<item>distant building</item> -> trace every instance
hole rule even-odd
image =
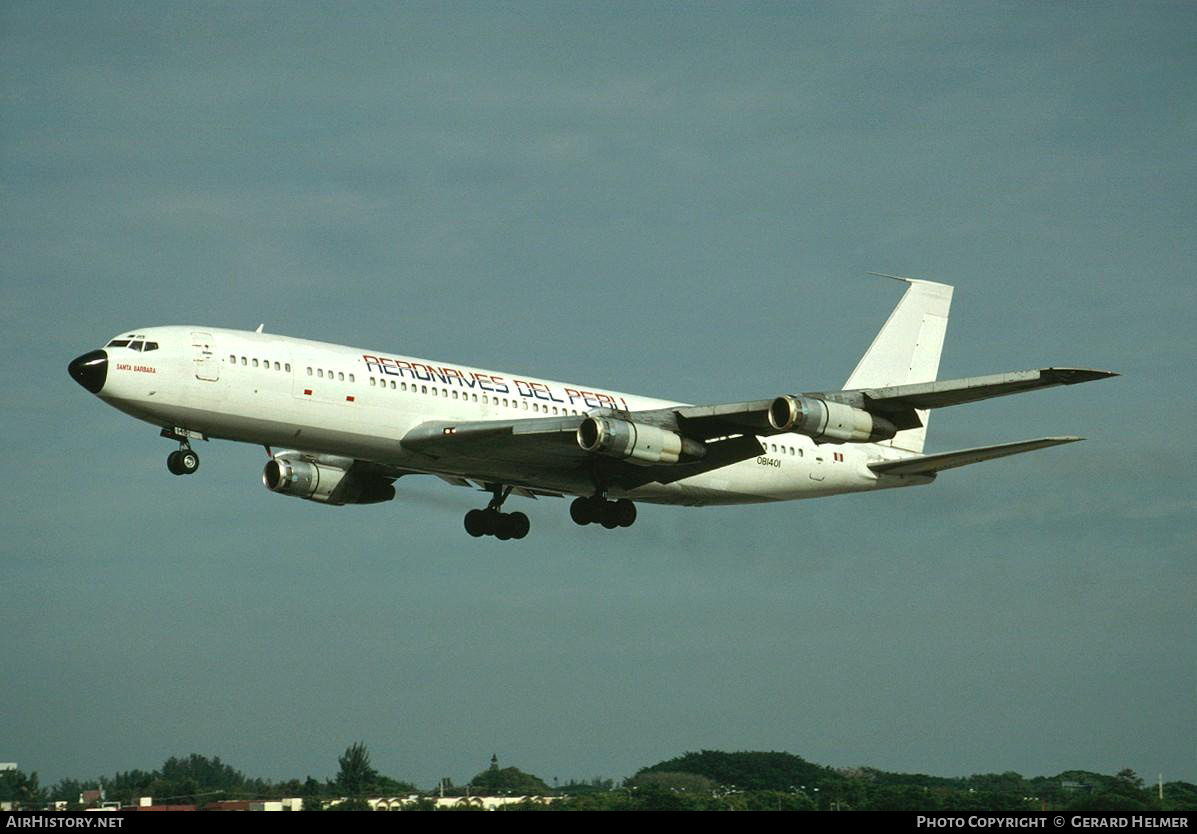
[[[472,806],[491,811],[496,810],[502,806],[527,802],[538,804],[548,804],[558,801],[561,797],[551,796],[472,796],[468,797],[442,797],[436,799],[436,808],[441,809],[447,809]]]
[[[280,799],[256,800],[224,800],[207,803],[203,809],[207,811],[297,811],[302,810],[304,802],[303,798],[284,798]]]

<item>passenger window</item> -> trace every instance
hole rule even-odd
[[[252,359],[252,364],[255,368],[259,367],[259,362],[257,358]]]
[[[437,390],[434,386],[432,389],[432,396],[434,397],[438,396]]]
[[[245,356],[241,356],[241,365],[246,367],[247,363],[247,359]]]
[[[457,399],[459,398],[459,392],[455,389],[452,393],[452,398],[456,400]]]
[[[421,389],[421,393],[426,394],[427,394],[427,386],[422,384]]]
[[[370,383],[371,387],[375,387],[377,383],[376,384],[376,380],[374,377],[370,377]]]
[[[472,395],[472,401],[476,403],[478,401],[478,397],[476,393]]]
[[[401,390],[405,391],[407,390],[407,386],[406,382],[402,382],[401,385]]]
[[[393,391],[396,387],[396,383],[392,380],[390,382],[390,386],[389,386]]]
[[[354,374],[350,372],[349,376],[349,380],[351,383],[355,382]]]
[[[482,403],[484,404],[488,404],[489,400],[488,399],[488,395],[484,394],[482,397]]]
[[[523,410],[528,410],[528,402],[525,400],[522,401],[522,406]]]
[[[338,379],[339,381],[343,381],[345,380],[345,376],[343,372],[338,372]]]
[[[313,368],[309,366],[308,368],[307,366],[307,375],[312,377],[313,373]]]
[[[281,370],[280,363],[276,361],[276,362],[273,363],[274,367],[274,370],[277,371]]]
[[[234,355],[230,355],[230,363],[232,364],[236,364],[236,356]]]
[[[291,367],[289,363],[285,363],[284,366],[284,370],[289,373],[291,371]]]
[[[324,374],[323,369],[317,369],[317,375],[319,378],[323,378]]]

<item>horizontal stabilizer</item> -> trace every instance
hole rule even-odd
[[[931,475],[941,470],[954,468],[974,463],[1082,440],[1084,438],[1073,436],[1041,438],[1037,439],[975,448],[891,461],[882,461],[869,464],[869,468],[880,474],[903,475]]]

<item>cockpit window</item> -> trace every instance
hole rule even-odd
[[[129,346],[130,340],[126,339],[112,339],[105,347],[124,347]]]
[[[147,341],[143,349],[146,352],[150,351],[157,350],[159,346],[157,342],[153,342]]]
[[[144,343],[143,341],[138,340],[132,342],[128,345],[131,350],[142,351]]]

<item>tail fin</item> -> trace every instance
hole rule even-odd
[[[953,286],[924,280],[872,273],[908,283],[907,289],[882,328],[844,385],[844,390],[930,382],[936,380],[953,291]],[[929,411],[918,410],[923,427],[901,431],[882,444],[921,454],[924,446]]]

